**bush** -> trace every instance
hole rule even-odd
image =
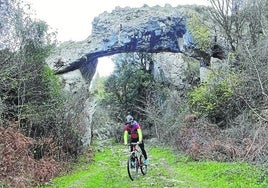
[[[42,182],[47,182],[51,179],[59,174],[62,168],[62,163],[55,161],[52,156],[48,156],[42,160],[35,160],[34,154],[31,150],[35,143],[35,140],[29,137],[24,136],[22,132],[18,129],[14,128],[18,122],[13,122],[9,128],[4,128],[0,125],[0,151],[1,155],[0,166],[0,178],[1,182],[4,182],[11,187],[26,187],[32,184],[38,184]]]
[[[195,114],[200,115],[204,115],[211,119],[215,124],[223,120],[232,113],[229,113],[235,109],[235,107],[232,102],[235,97],[235,89],[239,83],[239,80],[236,75],[232,73],[227,77],[223,78],[220,76],[210,76],[208,82],[196,87],[188,94],[188,98],[191,109]]]
[[[202,51],[203,50],[208,50],[210,47],[210,33],[208,24],[204,22],[202,18],[200,18],[200,15],[194,14],[193,14],[189,21],[188,26],[188,28],[196,43]]]

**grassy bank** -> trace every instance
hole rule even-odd
[[[141,175],[137,180],[131,181],[128,176],[126,166],[126,162],[128,154],[127,148],[121,145],[108,145],[100,147],[101,146],[95,147],[98,151],[94,157],[94,161],[90,164],[85,164],[76,169],[72,174],[56,178],[49,187],[70,188],[111,188],[140,187],[145,188],[149,187],[162,188],[166,187],[187,188],[241,188],[263,188],[267,187],[267,178],[266,181],[259,170],[244,163],[228,163],[206,162],[195,162],[179,155],[174,154],[170,149],[166,149],[159,147],[147,146],[147,150],[150,160],[148,174],[144,176]]]

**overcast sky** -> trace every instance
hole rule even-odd
[[[23,1],[28,2],[32,5],[32,9],[36,11],[36,16],[40,19],[46,21],[52,28],[58,32],[58,40],[62,42],[68,40],[72,40],[76,41],[83,40],[89,36],[91,31],[91,23],[94,18],[105,11],[111,12],[116,6],[125,7],[127,6],[132,7],[140,7],[146,4],[150,6],[158,5],[163,6],[168,3],[173,6],[177,6],[179,4],[207,4],[207,0],[98,0],[94,1],[86,0],[25,0]]]
[[[189,4],[208,5],[207,0],[98,0],[94,1],[88,0],[23,0],[26,2],[30,3],[33,11],[35,12],[37,18],[47,22],[47,23],[53,30],[58,32],[57,37],[58,41],[62,42],[70,40],[76,41],[80,41],[85,39],[91,34],[92,22],[94,18],[105,11],[111,12],[116,6],[125,7],[127,6],[132,7],[142,7],[145,3],[149,6],[153,6],[157,5],[164,6],[165,4],[169,4],[173,6]],[[99,59],[97,70],[101,76],[105,76],[110,75],[113,70],[114,65],[109,57],[104,57]]]

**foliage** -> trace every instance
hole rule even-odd
[[[210,43],[211,39],[210,38],[211,34],[207,23],[204,21],[203,20],[201,16],[200,18],[200,14],[198,15],[193,13],[188,22],[188,27],[189,31],[194,39],[195,42],[201,50],[208,50],[210,47]]]
[[[143,115],[139,108],[143,109],[143,102],[146,98],[146,93],[147,89],[151,82],[151,76],[146,69],[146,64],[148,64],[150,59],[150,55],[146,56],[143,54],[138,54],[132,53],[134,54],[127,54],[119,56],[118,57],[115,62],[116,69],[112,75],[108,79],[105,83],[105,89],[107,93],[106,102],[114,108],[112,111],[112,117],[116,117],[120,120],[124,119],[124,118],[127,113],[131,113],[135,118],[139,119]]]
[[[46,66],[45,65],[43,73],[41,75],[42,78],[45,84],[46,84],[46,88],[48,89],[50,93],[49,95],[52,97],[58,97],[59,100],[60,98],[61,93],[62,95],[61,90],[62,89],[59,78],[54,74],[50,67]]]
[[[255,47],[251,48],[245,45],[243,54],[241,54],[241,62],[240,60],[241,70],[239,74],[242,81],[240,87],[237,88],[241,99],[247,104],[248,108],[255,112],[256,114],[260,113],[264,109],[266,109],[268,96],[268,92],[267,72],[268,65],[267,62],[268,58],[267,57],[267,50],[266,46],[267,46],[268,37],[267,36],[257,43]]]
[[[143,135],[153,135],[161,142],[175,147],[195,160],[200,160],[198,164],[182,157],[174,168],[175,156],[162,148],[150,150],[152,161],[159,159],[160,164],[151,163],[155,170],[149,180],[161,173],[161,178],[157,181],[142,181],[143,186],[180,186],[181,182],[169,178],[178,176],[186,182],[182,187],[187,185],[198,186],[203,182],[201,186],[205,187],[244,186],[259,187],[267,182],[267,166],[263,165],[267,160],[267,121],[268,117],[267,110],[268,93],[267,88],[267,16],[268,5],[265,0],[228,1],[222,0],[211,1],[212,5],[210,13],[212,22],[208,22],[210,18],[205,15],[193,14],[189,20],[188,27],[196,42],[202,50],[207,50],[210,44],[211,28],[215,31],[216,38],[224,44],[228,44],[226,49],[230,52],[228,63],[232,66],[232,70],[212,70],[213,74],[207,82],[190,90],[199,83],[195,77],[198,77],[197,68],[188,61],[186,87],[182,89],[160,83],[153,82],[148,66],[152,59],[151,54],[141,53],[125,54],[117,56],[116,63],[117,69],[111,77],[100,79],[94,86],[94,92],[99,98],[105,110],[97,107],[93,122],[95,126],[103,125],[112,119],[123,123],[125,115],[129,112],[147,126]],[[59,173],[61,161],[67,161],[77,157],[81,150],[81,138],[88,133],[82,120],[86,114],[83,104],[90,101],[87,88],[81,88],[76,96],[72,96],[62,92],[60,81],[45,63],[45,59],[50,53],[54,45],[53,34],[48,33],[48,26],[45,22],[32,20],[21,4],[19,0],[7,0],[0,3],[0,12],[1,16],[0,25],[0,102],[1,124],[0,150],[1,186],[3,181],[16,185],[25,186],[32,183],[45,182]],[[121,150],[110,148],[96,155],[96,161],[102,161],[88,167],[92,172],[87,170],[73,176],[70,181],[82,177],[81,185],[102,186],[107,185],[107,179],[112,186],[116,177],[121,177],[119,187],[130,185],[122,175],[126,172],[125,166],[114,161],[115,157],[123,161]],[[203,158],[218,161],[229,161],[243,160],[249,162],[260,163],[264,171],[260,173],[256,168],[240,163],[230,167],[230,163],[201,162]],[[195,7],[195,10],[204,13],[203,9]],[[107,167],[111,167],[111,171],[107,173]],[[244,3],[235,5],[238,1]],[[189,112],[195,112],[199,117]],[[105,170],[101,169],[104,163]],[[111,125],[116,125],[112,120]],[[122,170],[117,169],[122,166]],[[227,129],[218,129],[223,127]]]
[[[10,125],[13,126],[6,129],[0,126],[0,133],[1,155],[0,165],[1,171],[0,175],[1,183],[5,182],[8,186],[13,187],[13,186],[20,187],[24,187],[30,185],[33,181],[37,182],[42,183],[49,181],[54,176],[58,175],[62,167],[62,164],[54,160],[53,157],[47,157],[41,161],[35,160],[35,154],[30,150],[34,148],[35,140],[29,137],[25,137],[22,132],[15,127],[17,122],[14,122]],[[51,141],[51,137],[49,143],[52,144]],[[27,176],[24,175],[27,174]]]
[[[215,30],[219,38],[223,37],[228,43],[228,47],[227,48],[234,52],[239,49],[241,49],[243,45],[247,43],[248,46],[254,46],[262,35],[266,33],[265,31],[267,26],[266,18],[267,14],[267,4],[265,0],[257,0],[259,1],[252,0],[236,1],[214,0],[209,0],[212,7],[210,11],[212,22],[216,23],[215,26]]]
[[[169,145],[173,145],[177,137],[177,134],[175,134],[179,129],[181,125],[181,122],[184,116],[188,111],[188,106],[187,108],[186,100],[184,100],[184,96],[187,92],[187,89],[181,90],[177,90],[173,88],[169,88],[160,84],[156,84],[151,88],[150,98],[146,102],[146,106],[145,110],[146,114],[146,122],[149,126],[148,128],[149,134],[156,138],[160,141]]]
[[[219,119],[223,120],[225,115],[230,113],[230,112],[234,113],[235,108],[232,104],[232,100],[235,95],[235,89],[239,83],[238,76],[233,73],[227,75],[229,76],[224,77],[220,75],[215,76],[211,75],[207,82],[199,86],[194,88],[189,94],[189,104],[193,112],[199,115],[207,115],[210,119],[222,117]]]
[[[10,132],[19,138],[8,135],[1,136],[0,150],[1,154],[1,167],[0,180],[12,185],[27,186],[40,182],[49,181],[50,178],[58,174],[61,169],[59,165],[62,161],[66,161],[76,157],[81,150],[81,136],[87,132],[82,127],[80,122],[81,116],[85,114],[81,111],[81,100],[67,98],[65,93],[62,90],[62,86],[58,77],[54,75],[51,69],[47,66],[45,61],[51,52],[51,49],[55,46],[54,35],[48,32],[48,26],[45,22],[32,20],[30,13],[26,11],[26,6],[19,0],[8,0],[0,3],[1,25],[3,21],[7,22],[0,29],[1,36],[0,40],[1,44],[0,49],[0,93],[1,131],[2,135]],[[71,109],[76,109],[80,116],[73,116]]]
[[[106,99],[104,98],[108,95],[107,94],[105,90],[105,83],[108,78],[109,77],[99,77],[99,75],[97,75],[94,80],[91,84],[92,85],[92,89],[91,89],[93,94],[95,94],[99,100],[101,100]]]

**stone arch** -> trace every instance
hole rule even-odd
[[[182,53],[195,58],[199,58],[203,56],[210,56],[207,53],[196,48],[195,44],[190,34],[187,29],[186,22],[186,15],[180,11],[180,9],[167,5],[163,7],[158,6],[152,7],[145,6],[138,8],[122,8],[118,7],[110,13],[105,12],[95,18],[92,24],[93,28],[92,33],[86,40],[78,42],[70,42],[66,44],[65,53],[53,59],[54,63],[58,59],[65,59],[65,64],[56,70],[55,71],[56,74],[62,74],[79,69],[85,79],[90,82],[95,73],[98,61],[98,58],[112,55],[120,53],[137,52],[157,53],[164,52]]]

